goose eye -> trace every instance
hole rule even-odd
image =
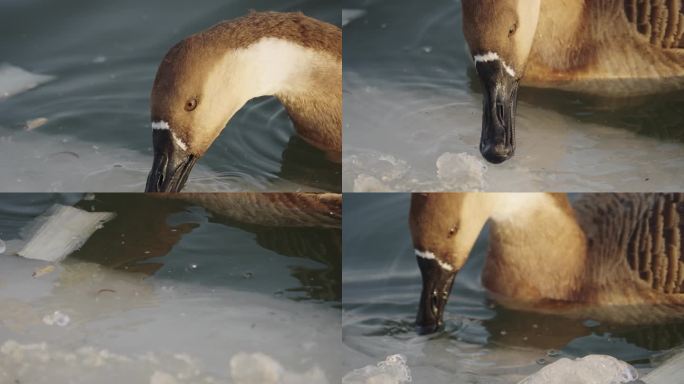
[[[196,98],[192,98],[188,100],[185,105],[185,109],[186,111],[190,111],[194,110],[197,106],[198,102]]]
[[[509,31],[508,33],[509,37],[513,35],[517,30],[517,23],[514,23],[514,24],[510,26]]]

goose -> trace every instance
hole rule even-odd
[[[482,274],[482,284],[499,303],[511,308],[547,313],[563,313],[570,316],[628,324],[656,323],[683,318],[684,311],[684,194],[586,194],[571,203],[565,194],[535,193],[438,193],[412,195],[409,219],[411,235],[422,278],[422,291],[416,323],[418,333],[436,332],[443,324],[443,314],[457,272],[461,269],[486,222],[491,221],[489,232],[489,249]]]
[[[684,0],[612,0],[600,1],[578,0],[462,0],[463,32],[478,76],[483,87],[483,113],[480,152],[487,161],[498,165],[513,156],[515,149],[515,120],[518,86],[521,81],[524,86],[580,91],[605,96],[621,97],[684,89]]]
[[[297,13],[253,12],[239,19],[222,22],[206,30],[187,37],[170,49],[159,66],[151,93],[151,125],[153,132],[154,161],[146,185],[146,192],[177,192],[182,189],[194,164],[205,153],[233,116],[250,99],[261,96],[274,96],[283,104],[295,126],[297,133],[304,141],[328,153],[330,158],[341,152],[342,80],[342,41],[340,28]]]

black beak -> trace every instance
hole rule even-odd
[[[487,161],[496,164],[502,163],[513,156],[515,149],[515,117],[517,102],[518,79],[508,73],[500,61],[478,62],[476,68],[483,85],[483,117],[480,147],[480,152]]]
[[[417,257],[418,264],[421,272],[423,285],[421,297],[416,322],[416,330],[418,334],[424,335],[436,332],[443,327],[443,315],[457,272],[454,270],[450,271],[442,267],[437,260]]]
[[[171,131],[167,130],[153,130],[154,161],[146,185],[146,192],[179,192],[184,186],[192,168],[197,161],[198,157],[188,153],[173,140]]]

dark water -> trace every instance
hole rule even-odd
[[[416,262],[408,228],[409,194],[350,194],[345,197],[343,237],[345,254],[343,262],[343,342],[345,346],[344,364],[346,369],[366,365],[397,353],[406,354],[415,382],[446,383],[462,382],[475,383],[516,383],[522,376],[536,371],[543,365],[562,357],[577,357],[589,354],[607,354],[628,362],[643,370],[650,368],[650,360],[684,343],[684,323],[634,327],[598,323],[589,319],[573,319],[557,316],[509,310],[490,299],[479,280],[487,249],[487,229],[481,234],[464,268],[459,272],[445,313],[446,331],[430,336],[417,336],[413,328],[421,287],[421,278]]]
[[[189,202],[168,201],[139,194],[95,194],[94,199],[82,200],[82,195],[44,194],[0,194],[0,239],[6,240],[18,237],[22,228],[54,204],[73,204],[88,211],[115,212],[117,216],[94,234],[83,247],[72,254],[68,260],[87,261],[123,271],[142,272],[151,276],[186,283],[236,289],[298,300],[310,300],[337,305],[341,299],[340,269],[341,265],[340,231],[336,229],[314,228],[280,228],[241,223],[209,212]]]
[[[148,0],[114,2],[75,0],[59,1],[22,1],[4,0],[0,14],[2,56],[0,60],[34,73],[52,75],[55,79],[35,89],[0,101],[0,131],[4,182],[1,191],[143,191],[147,172],[152,165],[151,132],[149,125],[149,94],[158,64],[168,49],[183,37],[206,28],[220,21],[245,15],[248,10],[301,11],[310,16],[338,25],[340,21],[339,1],[333,0],[288,1],[202,0],[197,2]],[[236,115],[193,172],[187,188],[197,190],[340,190],[340,165],[327,161],[321,152],[296,138],[291,122],[279,103],[274,98],[263,98],[252,101]],[[26,121],[41,117],[48,118],[48,123],[31,132],[21,130]]]
[[[302,382],[322,377],[331,383],[340,382],[342,375],[340,364],[341,247],[340,228],[281,228],[243,223],[190,202],[162,199],[140,194],[65,195],[61,194],[0,194],[0,239],[7,241],[21,237],[22,229],[54,204],[74,205],[87,211],[114,212],[117,216],[95,232],[82,247],[44,276],[32,277],[32,273],[45,267],[47,263],[0,253],[0,344],[5,352],[13,348],[24,350],[20,354],[0,353],[0,381],[41,383],[64,382],[76,376],[80,383],[154,382],[155,375],[170,374],[180,383],[233,382],[236,369],[273,372],[273,365],[257,359],[236,365],[228,363],[241,354],[263,354],[278,364],[280,374],[302,375]],[[67,323],[60,326],[50,323],[48,319],[56,313],[69,316]],[[63,359],[74,354],[79,356],[76,362],[65,363]],[[35,344],[45,345],[36,351]]]
[[[449,153],[466,153],[475,161],[483,161],[478,151],[482,112],[480,84],[474,73],[461,28],[460,1],[436,0],[427,5],[409,0],[344,0],[342,8],[363,11],[362,15],[344,26],[345,119],[343,191],[483,190],[492,191],[653,191],[682,189],[682,166],[684,162],[684,92],[618,99],[597,97],[585,94],[523,87],[519,92],[516,157],[502,165],[490,165],[482,175],[467,173],[467,166],[445,156]],[[453,175],[453,169],[465,168],[463,172]]]

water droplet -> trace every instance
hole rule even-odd
[[[551,349],[546,352],[547,356],[553,358],[560,356],[560,351],[553,349]]]
[[[547,365],[548,363],[548,361],[546,359],[542,358],[536,360],[536,364],[541,365]]]

